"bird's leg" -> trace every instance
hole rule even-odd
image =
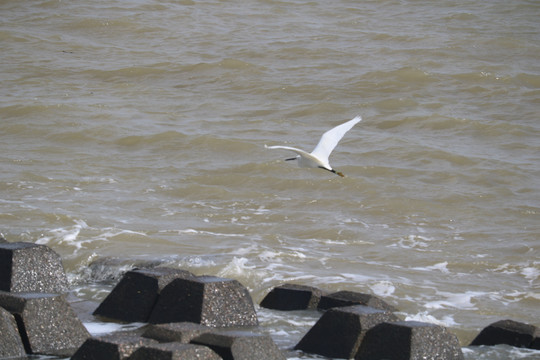
[[[286,161],[290,161],[295,160],[298,158],[296,157],[292,157],[294,158],[288,158],[284,160]]]

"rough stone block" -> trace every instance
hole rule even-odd
[[[144,346],[135,351],[129,358],[129,360],[180,360],[193,359],[216,360],[221,360],[222,358],[210,348],[205,346],[191,344],[173,343],[167,343],[149,346]]]
[[[178,278],[169,283],[162,291],[149,319],[149,323],[192,322],[213,327],[250,326],[258,325],[258,321],[252,300],[247,289],[241,284],[235,280],[209,276],[203,276],[195,278]]]
[[[94,312],[94,315],[125,322],[147,322],[162,289],[174,279],[179,278],[190,278],[195,276],[188,271],[169,268],[153,268],[155,269],[135,270],[127,272],[107,297],[103,301]]]
[[[65,293],[68,289],[68,283],[66,275],[63,268],[60,256],[47,246],[24,242],[17,242],[13,243],[0,243],[0,290],[14,292],[33,292],[56,293]]]
[[[459,342],[456,336],[448,332],[444,327],[433,324],[411,321],[399,321],[401,322],[385,323],[379,324],[368,330],[354,359],[361,360],[384,359],[391,360],[463,360],[464,358]]]
[[[472,342],[470,345],[490,345],[505,344],[517,347],[531,347],[538,330],[535,326],[511,320],[502,320],[491,324],[482,330]]]
[[[85,341],[72,357],[71,360],[121,360],[126,359],[142,346],[145,346],[157,344],[157,341],[140,337],[141,336],[126,332],[120,332],[103,336],[90,338]]]
[[[26,356],[26,352],[20,336],[18,328],[14,316],[4,308],[0,307],[0,358],[17,357]]]
[[[381,310],[361,305],[334,308],[327,311],[323,315],[294,348],[305,352],[317,354],[332,358],[352,358],[356,353],[366,332],[375,325],[385,322],[399,321],[400,319],[391,312],[386,310]]]
[[[265,297],[259,305],[265,308],[279,310],[293,310],[316,309],[321,297],[324,293],[323,291],[315,287],[293,284],[283,284],[283,285],[273,288]]]
[[[335,307],[340,307],[356,305],[362,305],[372,307],[377,309],[393,311],[397,311],[397,309],[374,295],[361,293],[350,291],[341,291],[322,296],[317,309],[324,310]]]
[[[77,317],[67,302],[64,295],[40,293],[11,293],[0,291],[0,305],[15,316],[23,342],[28,353],[39,354],[68,356],[73,354],[78,347],[90,336],[83,324]]]
[[[177,322],[179,323],[157,324],[152,324],[147,326],[142,334],[143,337],[150,338],[162,342],[170,342],[189,343],[194,338],[204,333],[212,331],[212,328],[202,325],[189,322]]]
[[[218,354],[225,360],[273,360],[286,359],[284,355],[279,349],[270,336],[244,331],[215,331],[217,332],[206,333],[192,340],[192,343],[208,346]]]
[[[537,350],[540,350],[540,329],[537,328],[537,330],[534,338],[529,347],[529,348]]]

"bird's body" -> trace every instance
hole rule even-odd
[[[319,168],[327,170],[336,174],[342,177],[344,176],[341,172],[337,172],[330,166],[328,158],[331,153],[345,134],[348,131],[357,123],[362,120],[360,116],[358,116],[353,119],[346,122],[327,131],[323,134],[318,144],[311,153],[305,151],[297,148],[286,146],[265,146],[270,149],[283,149],[293,151],[298,155],[294,158],[290,158],[285,160],[297,160],[300,167],[315,168]]]

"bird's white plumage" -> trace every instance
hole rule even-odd
[[[345,134],[347,132],[356,124],[362,120],[360,116],[356,116],[356,117],[348,121],[325,132],[317,145],[311,153],[305,151],[297,148],[286,146],[264,146],[270,149],[283,149],[292,151],[297,154],[298,165],[302,167],[323,168],[330,171],[335,172],[332,168],[329,163],[328,159],[331,153]],[[336,172],[338,175],[342,176],[342,174]]]
[[[327,163],[329,156],[334,149],[345,134],[347,132],[357,123],[361,121],[361,117],[358,116],[353,119],[346,122],[327,131],[323,134],[318,144],[311,153],[314,156],[320,159],[326,159]]]

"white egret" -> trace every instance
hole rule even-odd
[[[266,148],[273,149],[283,149],[295,152],[297,156],[293,158],[284,159],[288,161],[297,160],[299,167],[318,168],[324,169],[343,177],[344,177],[343,173],[336,171],[330,166],[328,158],[331,153],[338,143],[349,130],[356,124],[362,120],[360,116],[357,116],[353,119],[348,121],[325,132],[317,145],[311,153],[305,151],[297,148],[286,146],[269,146],[265,145]]]

